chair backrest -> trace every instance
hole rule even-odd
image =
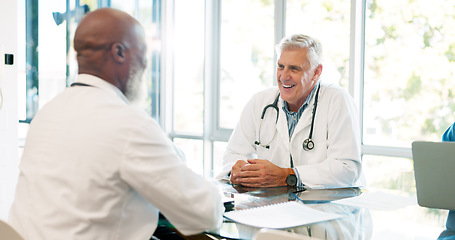
[[[276,239],[285,240],[314,240],[317,238],[314,238],[294,233],[280,230],[266,229],[261,229],[254,235],[253,240],[278,240]]]
[[[1,220],[0,221],[0,239],[3,240],[24,240],[19,234],[19,233],[14,230],[9,224]]]

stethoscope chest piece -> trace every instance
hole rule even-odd
[[[314,142],[310,139],[305,139],[303,143],[302,144],[304,150],[309,151],[313,149],[314,147]]]

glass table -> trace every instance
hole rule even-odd
[[[427,219],[422,218],[419,213],[422,208],[416,204],[390,211],[376,210],[331,203],[335,200],[357,196],[370,190],[355,188],[323,189],[310,189],[306,190],[287,187],[263,188],[251,188],[239,186],[233,186],[226,181],[222,181],[218,183],[226,199],[232,201],[227,203],[227,211],[235,211],[290,201],[296,201],[316,210],[342,215],[342,218],[281,230],[292,232],[318,239],[388,239],[423,239],[436,239],[443,230],[445,226],[432,226],[427,224]],[[261,229],[230,221],[225,218],[221,228],[206,233],[217,239],[252,239],[255,233]]]

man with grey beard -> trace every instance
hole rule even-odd
[[[190,235],[218,227],[222,221],[223,207],[217,187],[185,166],[182,157],[154,120],[144,112],[130,105],[130,101],[136,101],[141,84],[140,80],[146,66],[144,30],[136,20],[122,11],[105,8],[87,14],[80,23],[75,33],[74,42],[80,72],[74,84],[44,106],[31,122],[20,166],[20,173],[15,198],[8,222],[26,239],[42,240],[63,239],[150,239],[156,228],[160,211],[181,234]]]

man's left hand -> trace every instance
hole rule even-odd
[[[286,178],[288,175],[288,170],[285,168],[281,168],[267,160],[255,159],[249,159],[247,164],[240,168],[240,172],[235,175],[236,179],[241,185],[249,187],[269,187],[286,186]]]

